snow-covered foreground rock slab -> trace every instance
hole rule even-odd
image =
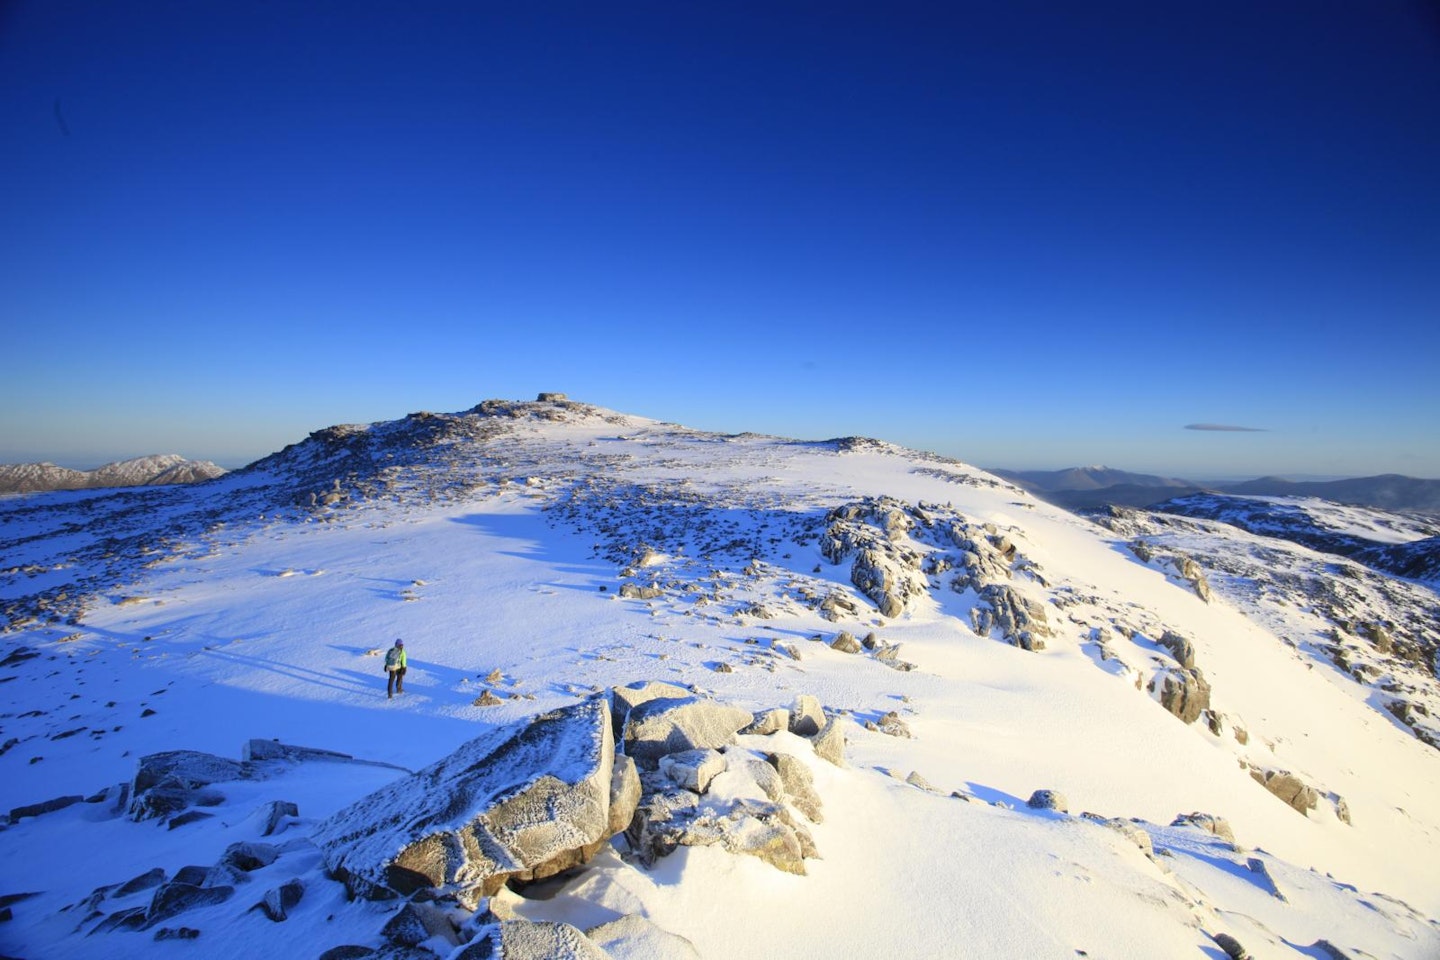
[[[379,790],[318,824],[312,835],[333,875],[343,880],[353,894],[372,899],[392,899],[426,889],[452,893],[470,906],[496,891],[509,879],[536,881],[588,861],[611,833],[609,804],[614,751],[608,701],[599,697],[575,706],[552,711],[476,738],[435,764]]]

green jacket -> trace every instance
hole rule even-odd
[[[405,669],[407,665],[407,661],[406,650],[402,647],[392,647],[386,654],[385,666],[387,671]]]

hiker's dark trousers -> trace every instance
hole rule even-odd
[[[392,696],[397,692],[403,692],[403,678],[406,671],[404,667],[388,672],[387,685],[387,696]]]

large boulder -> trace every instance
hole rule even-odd
[[[1195,653],[1193,643],[1187,638],[1171,630],[1166,630],[1159,641],[1159,645],[1170,653],[1183,668],[1190,669],[1195,668]]]
[[[220,802],[223,798],[216,791],[209,789],[212,784],[257,778],[255,765],[196,751],[179,750],[144,756],[139,761],[136,774],[130,785],[131,803],[127,814],[134,821],[161,818],[180,813],[193,804],[207,805]]]
[[[631,709],[649,701],[662,698],[685,698],[694,695],[688,688],[660,681],[639,681],[620,687],[611,688],[612,728],[617,742],[623,739],[624,724]]]
[[[681,698],[662,698],[651,700],[631,709],[625,726],[624,751],[643,765],[653,766],[663,755],[690,750],[722,747],[734,742],[737,732],[752,722],[752,714],[744,709],[695,696]]]
[[[511,879],[538,880],[589,860],[611,834],[610,805],[614,749],[607,698],[597,698],[498,729],[467,743],[441,761],[386,786],[321,822],[311,834],[331,873],[356,895],[377,900],[407,895],[428,887],[442,888],[470,906]]]

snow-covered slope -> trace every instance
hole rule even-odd
[[[210,461],[193,461],[176,454],[154,455],[109,463],[93,470],[84,471],[67,468],[48,463],[0,464],[0,494],[190,483],[219,476],[226,471]]]
[[[0,952],[22,956],[140,956],[156,949],[153,930],[92,930],[152,895],[95,888],[217,860],[233,842],[260,840],[272,800],[296,803],[271,863],[245,873],[226,900],[195,907],[161,928],[199,930],[191,949],[206,956],[311,955],[348,943],[411,957],[380,934],[398,902],[347,901],[307,838],[320,820],[484,732],[637,680],[667,681],[755,711],[817,696],[848,740],[842,767],[821,761],[795,733],[742,736],[724,751],[733,772],[748,757],[795,751],[812,774],[825,818],[810,828],[819,854],[799,877],[717,847],[685,847],[645,868],[618,838],[580,871],[527,889],[508,915],[591,926],[632,914],[689,940],[701,956],[1224,957],[1216,935],[1232,935],[1256,957],[1440,956],[1440,755],[1375,701],[1375,688],[1307,653],[1315,613],[1293,602],[1265,604],[1267,565],[1238,541],[1185,557],[1159,530],[1097,526],[962,463],[858,438],[809,443],[757,435],[719,436],[556,399],[538,403],[487,402],[469,412],[325,429],[261,462],[196,488],[34,495],[0,503],[0,597],[5,617],[0,808],[77,795],[95,799],[16,820],[4,832],[0,896],[26,893],[0,928]],[[341,751],[369,763],[300,762],[221,787],[202,817],[133,821],[103,788],[133,777],[137,757],[184,748],[235,758],[251,737]],[[1434,592],[1392,579],[1381,590],[1395,619],[1433,619]],[[387,700],[378,654],[402,636],[411,661],[404,695]],[[249,908],[293,878],[305,892],[283,923]],[[1042,788],[1063,793],[1069,812],[1025,805]],[[424,943],[444,956],[468,949],[439,936]],[[645,955],[634,940],[609,955]]]

